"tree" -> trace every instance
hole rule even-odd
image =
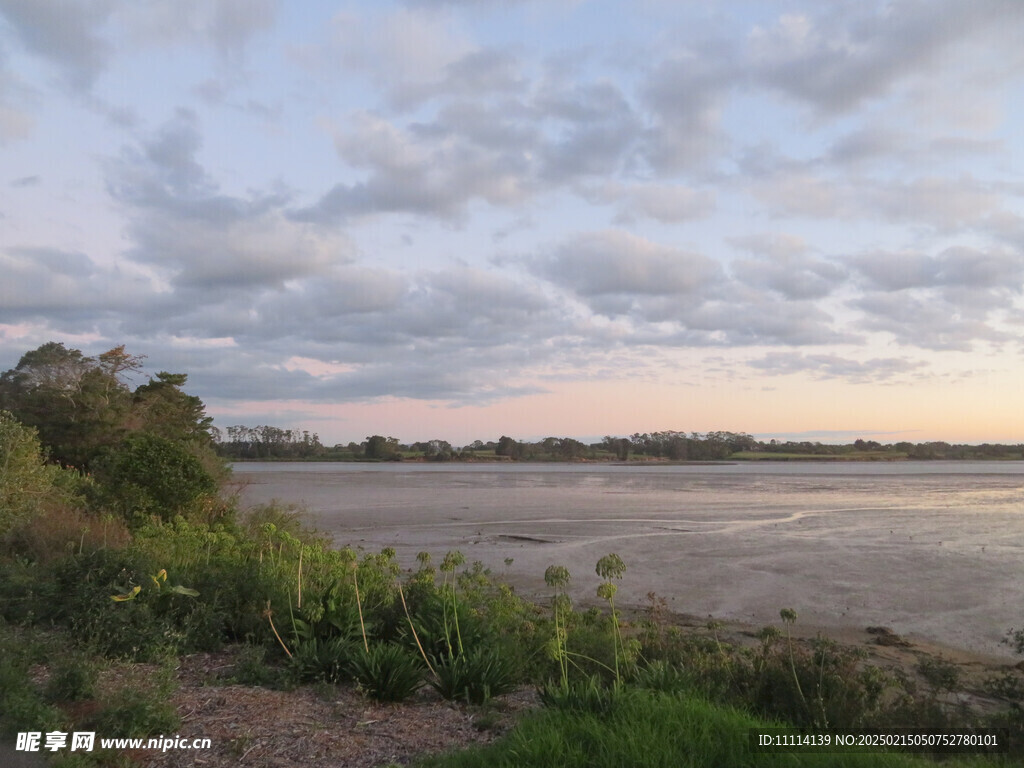
[[[10,529],[32,517],[38,509],[41,502],[50,492],[53,486],[55,468],[45,465],[36,431],[19,423],[8,411],[0,411],[0,535],[7,533]]]
[[[374,435],[366,438],[365,446],[363,453],[366,458],[375,459],[390,459],[397,458],[399,453],[399,443],[397,438],[391,437],[385,437],[378,435]]]
[[[41,442],[49,449],[51,460],[83,468],[104,448],[117,442],[124,433],[124,421],[131,404],[130,392],[119,376],[136,368],[140,359],[124,353],[123,347],[118,347],[94,359],[56,342],[50,342],[22,356],[16,367],[0,375],[0,407],[10,411],[20,422],[37,429]]]
[[[522,445],[518,442],[511,438],[503,435],[499,439],[495,451],[495,455],[502,456],[506,456],[512,459],[518,459],[522,454]]]
[[[206,415],[204,405],[199,397],[186,394],[182,389],[188,378],[186,374],[174,374],[162,370],[146,384],[140,386],[134,391],[132,417],[136,425],[146,431],[174,440],[208,445],[212,444],[212,418]]]
[[[50,342],[23,355],[16,367],[0,375],[0,407],[8,410],[21,422],[36,429],[50,460],[84,470],[91,469],[92,462],[110,448],[118,445],[129,435],[139,432],[155,434],[184,445],[211,470],[219,465],[212,450],[211,419],[205,415],[205,407],[199,398],[182,391],[187,375],[161,372],[132,392],[127,378],[140,372],[144,356],[130,355],[122,344],[92,358],[56,342]]]
[[[184,444],[152,433],[137,433],[128,437],[117,446],[110,449],[95,461],[95,477],[99,481],[101,502],[119,513],[130,522],[138,523],[153,514],[166,521],[185,511],[201,497],[215,493],[217,486],[216,478]]]

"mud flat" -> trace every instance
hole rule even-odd
[[[604,553],[617,552],[628,566],[618,597],[621,604],[642,605],[651,591],[667,599],[670,610],[699,617],[713,616],[752,627],[776,622],[783,606],[798,611],[801,626],[842,633],[882,624],[914,643],[932,642],[1012,662],[1012,651],[1000,642],[1009,628],[1021,626],[1024,604],[1024,465],[1001,462],[904,463],[897,465],[749,465],[654,468],[553,466],[239,465],[236,472],[244,503],[262,503],[274,499],[306,507],[312,523],[337,541],[374,551],[394,546],[403,564],[412,565],[422,549],[439,556],[453,548],[480,562],[527,597],[546,598],[542,572],[552,563],[569,567],[575,600],[591,600],[598,582],[593,565]]]

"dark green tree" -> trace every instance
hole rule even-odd
[[[142,358],[126,354],[122,345],[93,358],[84,356],[81,351],[67,348],[62,343],[50,342],[22,356],[16,367],[0,374],[0,407],[10,411],[20,422],[37,430],[42,443],[49,451],[51,460],[84,469],[94,457],[106,447],[117,443],[125,434],[127,417],[131,409],[131,394],[122,377],[139,368]]]
[[[151,433],[140,432],[131,435],[96,459],[94,475],[100,486],[99,495],[102,505],[120,514],[130,523],[138,523],[153,515],[165,520],[172,519],[175,515],[185,513],[202,497],[214,494],[217,489],[217,479],[185,444]]]

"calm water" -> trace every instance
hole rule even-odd
[[[668,598],[674,611],[761,623],[777,622],[780,607],[796,608],[803,622],[827,626],[880,624],[976,650],[1008,655],[999,638],[1024,617],[1024,462],[904,462],[824,464],[788,463],[693,466],[382,464],[235,464],[245,503],[276,500],[305,506],[317,527],[334,535],[337,542],[375,550],[392,545],[407,566],[422,549],[439,556],[452,548],[480,561],[530,595],[545,594],[542,571],[553,562],[570,567],[577,599],[591,598],[598,582],[593,565],[601,555],[617,551],[629,567],[619,593],[628,602],[641,603],[650,590]]]

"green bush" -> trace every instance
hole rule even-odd
[[[273,686],[281,682],[281,669],[277,666],[268,663],[266,647],[261,645],[243,644],[239,650],[232,669],[230,679],[239,684],[253,686]]]
[[[292,674],[297,682],[312,682],[339,683],[352,679],[351,664],[364,653],[361,643],[344,637],[334,637],[322,638],[312,637],[295,644],[290,662]]]
[[[71,472],[65,473],[58,467],[44,463],[41,445],[36,430],[23,425],[9,411],[0,411],[0,537],[36,515],[47,501],[64,495],[64,489],[72,480],[66,480],[61,476],[76,474]]]
[[[391,643],[372,645],[368,653],[356,654],[351,663],[351,670],[354,678],[368,697],[375,700],[395,702],[407,699],[424,684],[421,659],[400,645]]]
[[[0,659],[0,735],[7,737],[21,731],[38,731],[55,730],[66,725],[64,716],[55,708],[47,703],[30,679],[27,666],[13,655],[2,655]]]
[[[477,646],[454,656],[443,655],[435,658],[432,665],[437,677],[429,683],[444,699],[459,700],[474,704],[481,704],[493,697],[514,691],[520,677],[511,659],[498,648]]]
[[[166,521],[187,510],[201,498],[213,494],[217,489],[216,478],[188,448],[185,444],[150,433],[137,433],[128,437],[102,454],[94,463],[94,475],[99,485],[99,502],[122,515],[132,524],[141,524],[152,514]]]
[[[98,667],[91,659],[80,653],[72,653],[58,658],[51,667],[45,691],[45,695],[49,701],[56,703],[63,701],[79,701],[95,697],[99,671]]]

